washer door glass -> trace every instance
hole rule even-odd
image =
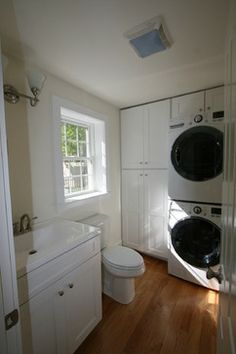
[[[200,217],[191,217],[180,221],[176,224],[172,230],[171,235],[172,243],[175,250],[180,257],[185,261],[194,266],[203,268],[215,265],[219,263],[220,253],[220,236],[221,232],[218,226],[207,220]]]
[[[202,181],[214,178],[222,172],[223,166],[223,133],[216,128],[204,126],[200,126],[189,129],[181,134],[176,140],[172,147],[171,156],[171,160],[174,167],[178,174],[189,180],[196,181]]]

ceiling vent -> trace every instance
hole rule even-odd
[[[147,21],[146,21],[141,24],[136,26],[132,29],[123,34],[128,39],[131,45],[137,54],[139,56],[143,58],[155,53],[165,50],[171,46],[171,41],[166,28],[161,17],[160,16],[156,16]]]

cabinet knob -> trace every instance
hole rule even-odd
[[[60,291],[58,292],[59,296],[63,296],[64,295],[64,291]]]
[[[201,108],[198,110],[201,112],[204,110]]]
[[[140,160],[139,164],[143,164],[142,160],[141,162]]]
[[[207,110],[210,110],[212,108],[209,106],[208,105]]]
[[[140,176],[143,176],[143,174],[140,174]]]
[[[73,288],[74,286],[74,284],[72,283],[70,283],[68,284],[69,288]]]
[[[146,162],[145,160],[145,164],[148,164],[147,160]]]
[[[148,176],[148,174],[145,174],[145,176]]]

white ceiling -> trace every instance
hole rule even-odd
[[[226,17],[228,1],[216,0],[0,0],[0,34],[2,38],[3,49],[6,53],[22,58],[35,65],[120,107],[128,106],[222,83],[223,79],[223,66],[224,40],[226,29]],[[164,52],[158,53],[144,59],[138,57],[123,36],[124,32],[156,15],[163,15],[174,44],[170,49]]]

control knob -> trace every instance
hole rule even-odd
[[[197,114],[194,118],[194,122],[196,123],[200,123],[203,119],[203,116],[201,114]]]
[[[194,213],[197,214],[201,214],[202,210],[200,206],[195,206],[193,209]]]

